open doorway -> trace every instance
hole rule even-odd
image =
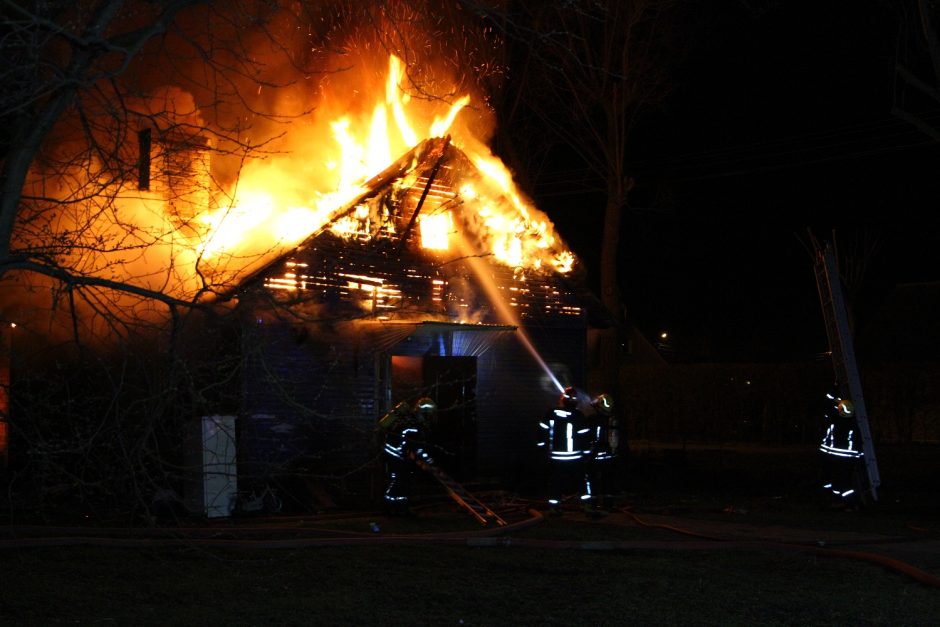
[[[438,408],[437,415],[430,429],[430,438],[433,445],[431,453],[438,465],[455,479],[462,480],[475,476],[476,467],[476,446],[477,432],[476,397],[477,357],[429,356],[408,356],[392,355],[391,359],[390,388],[392,405],[403,400],[412,403],[421,397],[426,396],[434,400]]]

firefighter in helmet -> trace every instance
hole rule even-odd
[[[431,461],[425,449],[428,413],[432,413],[437,408],[430,399],[421,399],[413,407],[406,402],[400,402],[389,412],[379,420],[379,427],[385,434],[386,439],[384,447],[386,478],[386,489],[384,495],[384,508],[390,515],[409,513],[413,478],[416,468],[416,460],[421,459]]]
[[[848,399],[843,399],[835,390],[827,394],[827,408],[825,412],[826,431],[820,444],[819,449],[823,456],[823,488],[838,498],[842,502],[848,502],[858,498],[859,474],[864,453],[861,447],[861,440],[855,416],[854,404]]]
[[[407,439],[407,449],[406,454],[416,463],[423,462],[427,464],[434,464],[429,450],[431,443],[430,434],[432,430],[437,413],[437,403],[429,397],[421,397],[415,403],[413,409],[417,426],[415,431],[410,433]]]
[[[615,413],[613,399],[609,394],[603,393],[596,397],[591,404],[593,412],[589,417],[591,442],[591,451],[586,460],[586,485],[591,498],[589,504],[591,511],[598,512],[601,505],[608,510],[613,504],[613,494],[617,489],[617,466],[620,443],[620,429],[619,422]]]
[[[560,397],[557,407],[548,411],[540,424],[540,437],[538,445],[548,459],[550,466],[550,479],[548,503],[550,511],[560,514],[563,498],[576,492],[584,503],[590,499],[589,486],[584,484],[585,473],[584,462],[590,451],[590,429],[583,414],[578,408],[577,391],[572,387],[566,387]]]
[[[419,421],[423,424],[425,429],[430,429],[437,412],[437,404],[429,397],[422,397],[417,400],[414,405],[414,411]]]

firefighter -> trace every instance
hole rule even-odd
[[[613,503],[613,493],[617,490],[618,466],[620,441],[620,425],[614,410],[613,398],[608,394],[604,393],[595,398],[591,404],[593,412],[589,417],[590,424],[591,450],[586,462],[586,484],[589,488],[590,499],[589,508],[593,513],[599,513],[602,507],[609,510]]]
[[[861,445],[860,435],[856,423],[854,405],[850,400],[841,398],[836,391],[827,393],[827,408],[825,412],[826,430],[818,450],[823,454],[823,489],[834,495],[843,503],[852,502],[860,496],[857,492],[861,462],[864,454]]]
[[[384,495],[384,505],[386,512],[392,515],[409,513],[412,486],[417,460],[422,459],[431,464],[432,460],[425,450],[428,414],[432,415],[436,407],[431,399],[421,398],[413,407],[404,401],[399,403],[379,421],[379,425],[386,435],[384,450],[386,474],[386,489]]]
[[[437,404],[430,397],[421,397],[415,403],[413,409],[417,424],[417,430],[411,433],[408,439],[407,453],[415,463],[422,462],[433,466],[434,462],[429,452],[432,446],[431,435],[437,413]]]
[[[572,387],[566,387],[559,399],[558,407],[548,411],[539,425],[541,430],[538,445],[548,459],[550,466],[550,480],[548,504],[550,512],[560,514],[563,500],[566,494],[579,493],[580,500],[584,503],[590,500],[590,486],[584,483],[585,474],[584,461],[590,453],[590,429],[583,414],[578,408],[577,391]]]

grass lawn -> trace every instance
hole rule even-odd
[[[936,625],[940,612],[940,592],[873,565],[774,551],[708,551],[638,550],[625,552],[503,547],[403,546],[380,545],[269,551],[215,551],[198,548],[139,550],[95,548],[38,549],[5,553],[1,617],[5,625],[100,624],[139,625],[620,625],[624,624],[719,625]]]
[[[445,507],[402,520],[373,516],[304,521],[310,533],[302,533],[300,523],[281,525],[267,536],[283,539],[286,548],[245,549],[215,546],[212,534],[166,546],[83,546],[7,548],[0,552],[4,571],[0,605],[0,625],[106,624],[121,625],[842,625],[936,625],[940,616],[940,590],[877,564],[785,548],[727,545],[701,549],[698,539],[661,526],[639,526],[631,515],[616,514],[595,520],[573,512],[522,526],[506,535],[478,536],[479,527],[468,517]],[[690,529],[722,522],[733,536],[750,524],[765,529],[761,512],[724,514],[703,503],[686,504],[678,519]],[[848,518],[864,519],[861,530],[873,534],[891,530],[891,521],[842,512],[829,517],[843,522],[827,528],[843,532]],[[289,547],[291,538],[350,539],[339,546]],[[799,522],[792,507],[773,517],[776,522]],[[377,535],[363,532],[373,517],[383,529]],[[940,559],[918,565],[940,574]],[[411,537],[413,544],[386,543],[389,537]],[[656,507],[635,516],[658,521]],[[246,537],[223,529],[215,538]],[[824,513],[809,522],[827,526]]]
[[[595,519],[573,510],[560,517],[529,516],[531,501],[508,495],[500,510],[514,512],[509,530],[493,535],[443,497],[430,495],[415,516],[390,518],[368,511],[232,520],[153,529],[31,527],[20,519],[0,528],[0,625],[723,625],[851,625],[932,626],[940,624],[940,587],[866,556],[886,556],[934,578],[940,577],[940,510],[932,473],[914,472],[902,482],[892,467],[878,507],[855,510],[829,509],[800,496],[806,487],[792,480],[790,467],[780,471],[783,480],[767,482],[769,463],[761,458],[761,474],[748,472],[753,481],[720,491],[702,486],[735,486],[736,467],[699,471],[692,465],[677,478],[656,472],[632,485],[613,514]],[[69,537],[57,546],[38,546],[30,537]],[[381,527],[377,534],[369,530],[372,521]]]

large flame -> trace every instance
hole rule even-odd
[[[224,257],[245,257],[294,245],[313,232],[327,226],[340,235],[355,233],[355,214],[344,219],[334,220],[336,213],[365,191],[362,185],[423,139],[446,136],[461,110],[470,103],[469,95],[461,97],[426,120],[410,106],[411,98],[402,88],[405,72],[404,64],[396,55],[390,55],[384,84],[374,86],[378,97],[366,122],[345,114],[330,122],[333,148],[321,166],[334,174],[335,188],[313,190],[304,204],[284,195],[284,190],[295,188],[303,172],[291,169],[298,164],[281,158],[275,167],[249,163],[243,170],[237,188],[223,207],[203,213],[199,219],[206,229],[199,247],[204,262]],[[455,136],[453,142],[468,155],[485,180],[483,185],[493,190],[487,195],[467,184],[460,192],[465,199],[482,198],[471,211],[478,212],[476,222],[482,224],[492,253],[498,260],[509,265],[537,269],[547,262],[556,270],[567,273],[575,258],[556,241],[551,224],[545,216],[525,201],[517,189],[508,170],[500,160],[486,151],[472,148],[480,143],[470,138]],[[446,214],[421,216],[419,223],[422,244],[428,249],[441,250],[449,248],[447,233],[454,223],[452,217]]]
[[[90,241],[79,241],[71,265],[86,275],[113,278],[178,297],[193,298],[201,291],[228,287],[325,227],[344,237],[368,238],[393,231],[395,225],[373,225],[367,207],[347,211],[366,190],[365,183],[428,138],[448,136],[474,166],[455,190],[460,202],[440,203],[419,213],[415,225],[422,246],[431,254],[463,256],[468,239],[477,245],[472,254],[482,252],[509,266],[526,270],[551,269],[567,273],[575,259],[556,236],[550,221],[518,191],[507,168],[474,136],[462,115],[470,103],[469,96],[456,97],[452,103],[408,96],[405,65],[393,54],[374,84],[357,84],[354,96],[346,89],[327,84],[319,98],[326,103],[316,118],[297,120],[280,144],[259,158],[248,159],[239,167],[237,179],[218,177],[225,151],[214,152],[208,139],[185,129],[207,128],[189,94],[173,88],[153,97],[158,110],[166,111],[166,126],[158,129],[163,148],[153,150],[153,186],[149,189],[115,188],[85,203],[65,203],[49,216],[68,223]],[[36,173],[30,193],[36,197],[71,197],[68,189],[53,191],[41,172]],[[55,231],[36,222],[32,227],[41,234]],[[167,129],[175,124],[184,130],[176,134]],[[339,115],[322,112],[342,110]]]

